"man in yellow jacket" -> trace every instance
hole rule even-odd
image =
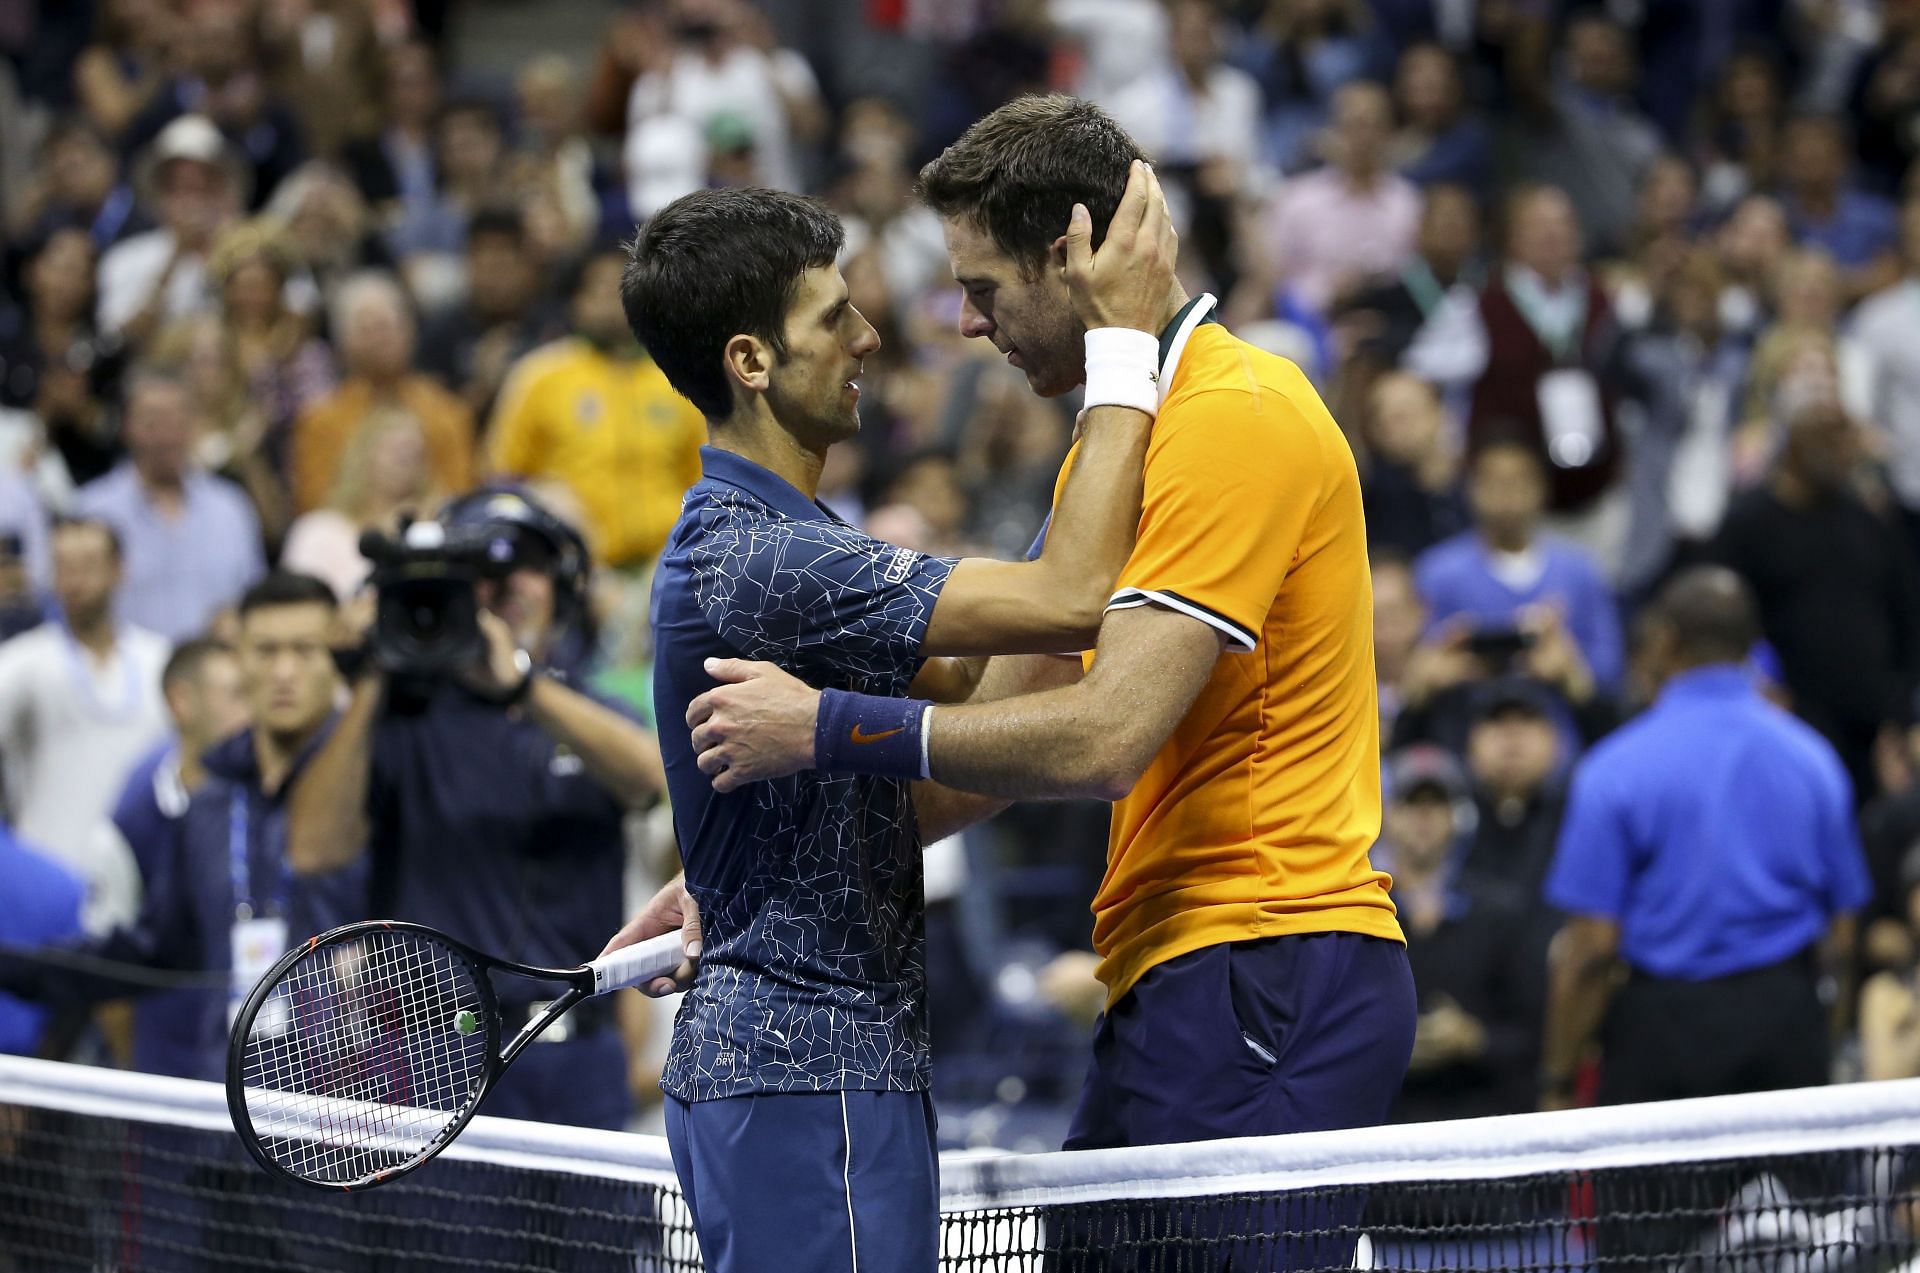
[[[500,393],[490,427],[489,456],[495,473],[526,479],[556,479],[569,487],[582,504],[594,553],[602,562],[620,568],[644,566],[656,556],[679,515],[683,493],[700,476],[699,449],[706,439],[705,423],[697,409],[674,391],[659,368],[632,339],[619,300],[619,279],[625,256],[615,248],[588,257],[575,278],[570,300],[574,334],[530,352],[513,366]]]

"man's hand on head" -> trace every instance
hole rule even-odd
[[[1088,329],[1111,327],[1130,328],[1158,336],[1175,279],[1178,240],[1163,193],[1150,165],[1137,160],[1132,166],[1126,190],[1098,251],[1092,249],[1092,221],[1086,206],[1076,204],[1064,238],[1065,260],[1062,268],[1076,314]]]
[[[713,778],[714,791],[726,793],[751,783],[781,777],[812,767],[815,762],[815,733],[821,693],[771,663],[732,659],[708,659],[704,670],[722,684],[692,700],[686,715],[699,770]]]

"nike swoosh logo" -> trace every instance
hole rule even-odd
[[[858,724],[852,728],[850,735],[851,741],[856,744],[867,744],[879,741],[898,734],[904,731],[904,726],[876,733],[866,733]]]

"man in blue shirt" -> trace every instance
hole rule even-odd
[[[1135,523],[1150,414],[1115,404],[1088,408],[1083,445],[1044,551],[1036,561],[943,560],[876,541],[841,521],[815,500],[827,449],[858,431],[856,376],[879,342],[834,265],[844,232],[819,202],[770,191],[722,190],[694,193],[658,212],[637,240],[622,289],[628,317],[657,364],[708,419],[713,441],[656,573],[652,614],[661,741],[687,880],[704,928],[698,977],[681,1006],[664,1077],[670,1143],[707,1266],[720,1272],[934,1268],[938,1256],[937,1171],[928,1075],[920,845],[1000,806],[927,785],[914,719],[853,717],[831,730],[834,745],[902,753],[896,777],[804,772],[721,795],[698,768],[685,713],[692,699],[714,686],[708,664],[731,657],[766,659],[830,691],[961,699],[1018,693],[1036,668],[1025,660],[997,660],[986,670],[926,656],[1066,652],[1091,646]],[[1136,165],[1105,245],[1091,262],[1089,218],[1055,245],[1075,309],[1088,328],[1128,327],[1154,350],[1156,320],[1174,286],[1164,205],[1145,165]]]
[[[1617,689],[1624,672],[1623,640],[1616,605],[1597,562],[1579,545],[1541,530],[1547,503],[1547,479],[1539,454],[1522,442],[1503,439],[1482,444],[1470,460],[1467,489],[1474,528],[1433,546],[1415,560],[1416,585],[1429,611],[1429,625],[1437,632],[1457,627],[1467,633],[1520,635],[1530,641],[1515,671],[1525,671],[1525,652],[1544,644],[1542,627],[1550,622],[1563,626],[1585,663],[1574,683],[1563,686],[1570,699]]]
[[[213,745],[247,727],[249,710],[234,650],[218,639],[202,637],[185,642],[173,651],[161,674],[162,691],[175,736],[159,746],[132,770],[112,813],[113,824],[130,849],[141,874],[143,893],[165,892],[175,885],[161,876],[177,866],[179,833],[192,795],[209,777],[205,754]],[[132,1068],[147,1073],[185,1077],[195,1072],[194,1006],[197,991],[176,988],[141,996],[133,1004]]]
[[[1544,1105],[1568,1104],[1578,1069],[1596,1042],[1600,1053],[1599,1100],[1611,1104],[1825,1084],[1828,1078],[1830,1030],[1819,987],[1824,971],[1840,973],[1837,1006],[1848,1002],[1843,963],[1851,947],[1854,915],[1869,899],[1869,878],[1855,827],[1848,778],[1831,746],[1812,729],[1764,701],[1741,664],[1759,634],[1754,601],[1739,577],[1721,567],[1698,567],[1679,575],[1659,596],[1653,653],[1664,687],[1649,711],[1599,744],[1576,770],[1556,857],[1545,884],[1546,901],[1570,916],[1554,944],[1541,1083]]]

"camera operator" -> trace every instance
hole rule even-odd
[[[429,924],[495,955],[536,965],[570,967],[586,961],[621,922],[625,812],[652,803],[665,783],[653,735],[616,708],[569,683],[561,667],[585,616],[589,564],[585,544],[573,529],[517,489],[492,486],[452,501],[437,522],[411,525],[398,545],[369,536],[362,548],[374,561],[378,609],[353,671],[353,695],[338,729],[304,775],[292,799],[288,851],[297,872],[334,869],[365,849],[371,856],[373,914]],[[540,1037],[487,1099],[488,1114],[615,1129],[625,1126],[631,1106],[626,1035],[637,1045],[646,1017],[637,995],[584,1003]],[[545,1005],[523,1000],[503,1003],[509,1035]]]

